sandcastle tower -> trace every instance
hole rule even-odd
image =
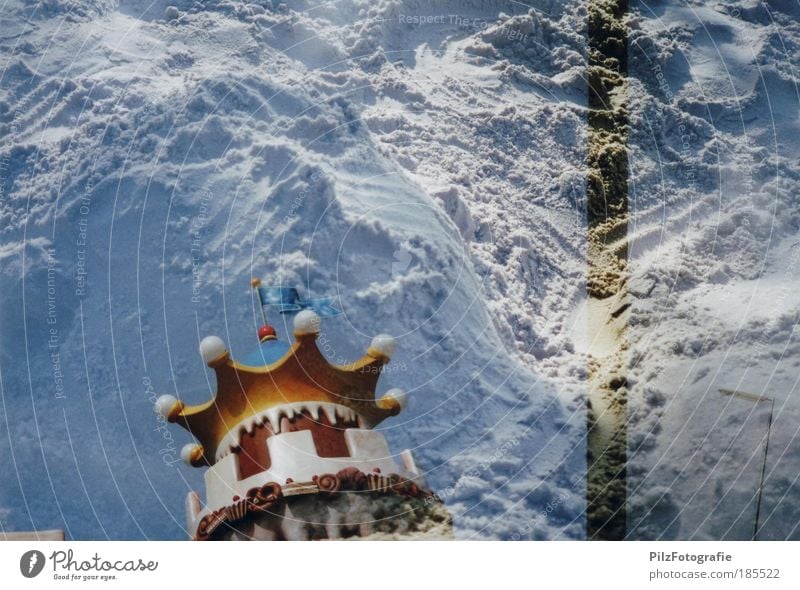
[[[450,535],[450,519],[437,497],[426,489],[409,450],[393,456],[382,433],[372,428],[404,409],[407,397],[400,389],[391,389],[376,400],[376,386],[382,370],[394,352],[395,340],[387,335],[376,336],[362,358],[348,365],[330,365],[316,345],[322,315],[333,315],[328,300],[299,301],[296,290],[261,287],[258,278],[253,281],[263,306],[294,314],[294,343],[278,340],[275,329],[266,323],[258,329],[259,346],[241,362],[233,360],[224,342],[216,336],[205,337],[200,344],[200,355],[216,375],[217,389],[215,397],[202,405],[188,406],[171,394],[159,397],[155,409],[168,420],[186,428],[198,441],[182,448],[182,458],[193,467],[205,467],[206,502],[192,491],[186,498],[187,525],[190,537],[197,540],[291,540],[390,536],[440,537]]]

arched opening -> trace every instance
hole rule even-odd
[[[312,418],[306,411],[288,421],[284,417],[281,433],[310,430],[317,455],[322,458],[342,458],[351,456],[345,437],[345,429],[358,427],[357,421],[340,421],[335,425],[331,424],[323,411],[318,419]],[[240,447],[236,452],[238,463],[239,481],[271,468],[271,459],[267,443],[267,439],[274,434],[268,425],[262,425],[254,428],[252,433],[243,432],[241,436]]]

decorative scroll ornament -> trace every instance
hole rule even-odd
[[[250,513],[261,513],[268,512],[282,500],[282,490],[279,484],[271,482],[257,488],[252,488],[248,491],[245,499],[224,507],[204,516],[197,525],[196,540],[208,540],[221,525],[232,524],[242,520]]]
[[[274,482],[267,483],[259,488],[251,488],[247,493],[245,498],[206,515],[198,523],[195,540],[209,540],[214,538],[214,533],[224,525],[231,526],[242,520],[250,513],[276,513],[283,503],[290,500],[292,496],[313,493],[324,495],[353,492],[380,494],[393,494],[409,498],[418,498],[443,503],[438,496],[422,489],[415,483],[397,474],[381,475],[376,473],[366,474],[353,467],[349,467],[334,474],[330,473],[312,477],[312,482],[293,483],[282,486]]]

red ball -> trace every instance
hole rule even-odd
[[[276,331],[272,326],[268,325],[262,325],[258,330],[258,335],[259,341],[263,341],[267,339],[276,339]]]

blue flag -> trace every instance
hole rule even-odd
[[[333,298],[328,297],[301,299],[297,288],[279,287],[269,287],[259,286],[258,289],[259,298],[262,306],[266,306],[280,313],[295,313],[304,309],[311,309],[321,317],[330,317],[337,316],[343,312],[333,307]]]

